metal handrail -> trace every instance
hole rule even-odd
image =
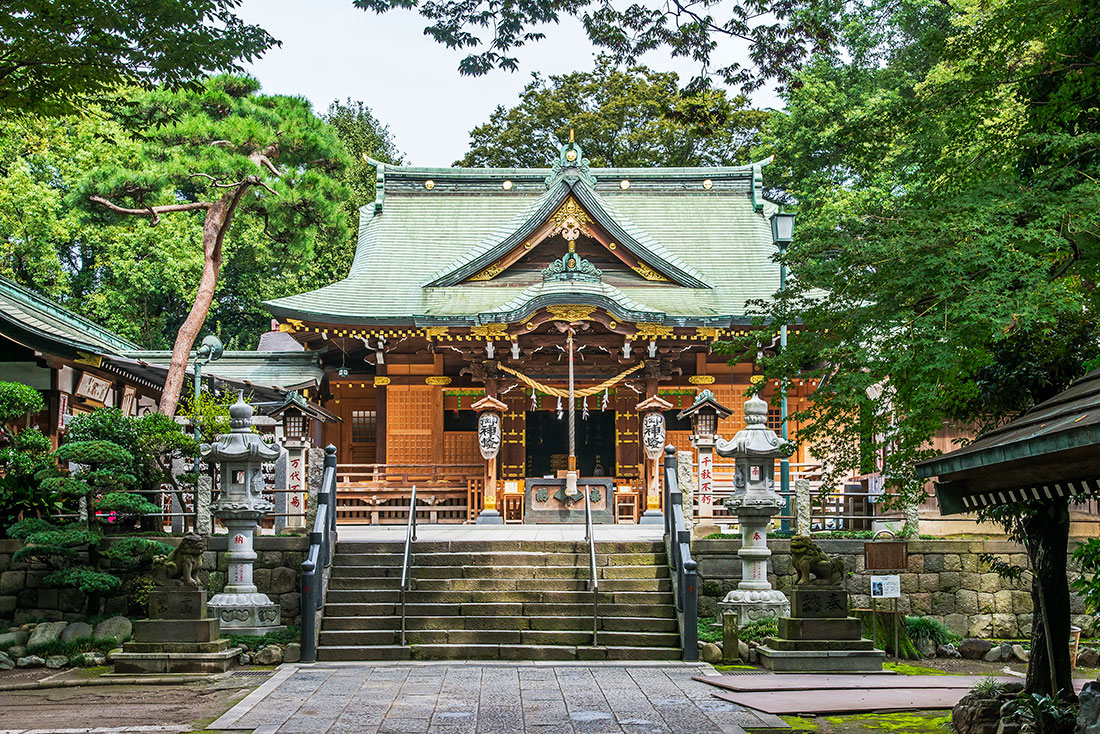
[[[697,563],[692,559],[690,549],[690,533],[686,527],[683,503],[683,495],[679,488],[676,469],[676,451],[674,446],[670,445],[665,447],[664,473],[665,541],[675,595],[675,606],[679,623],[683,661],[698,661],[698,588]]]
[[[317,511],[312,529],[309,535],[310,545],[306,560],[301,565],[301,661],[306,662],[316,662],[317,635],[316,614],[324,605],[324,569],[331,567],[335,542],[336,468],[336,448],[331,444],[325,447],[324,470],[321,487],[317,497]]]
[[[406,647],[406,593],[411,586],[410,565],[412,543],[416,541],[416,485],[413,484],[410,498],[409,511],[404,549],[399,593],[401,612],[401,645]]]
[[[599,585],[597,573],[594,534],[593,530],[590,497],[591,492],[589,488],[584,487],[586,534],[585,539],[588,544],[590,567],[589,589],[592,593],[593,615],[593,636],[592,647],[598,646],[598,607]]]

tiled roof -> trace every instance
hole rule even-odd
[[[561,193],[556,178],[548,189],[549,169],[486,169],[387,167],[379,168],[383,186],[376,204],[363,208],[357,251],[348,278],[321,289],[267,302],[274,316],[337,324],[381,325],[385,324],[480,323],[480,314],[498,311],[501,305],[519,297],[528,284],[512,285],[489,281],[427,287],[491,251],[543,210],[551,210]],[[698,280],[698,288],[638,279],[636,285],[618,284],[621,295],[679,323],[720,325],[744,320],[746,301],[773,296],[780,278],[768,218],[777,209],[761,198],[759,165],[729,168],[591,169],[594,185],[583,178],[566,179],[583,206],[602,209],[630,238],[644,245],[655,258]]]

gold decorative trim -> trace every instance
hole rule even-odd
[[[435,185],[434,180],[429,179],[424,182],[424,188],[428,190],[434,189]]]
[[[498,261],[492,265],[475,275],[469,278],[470,281],[486,281],[490,280],[505,270],[504,266]]]
[[[699,339],[709,339],[716,340],[719,336],[720,329],[712,327],[697,327],[695,336]]]
[[[427,327],[423,330],[425,331],[425,336],[430,339],[449,335],[449,327]]]
[[[472,326],[470,329],[471,336],[489,339],[503,338],[507,340],[510,336],[507,331],[507,323],[490,323],[479,326]]]
[[[641,261],[630,267],[645,279],[650,281],[663,282],[669,282],[667,278]]]
[[[430,376],[425,379],[425,383],[434,386],[444,386],[448,385],[452,382],[452,378],[448,376]]]
[[[688,378],[689,383],[696,385],[707,385],[715,383],[716,379],[713,375],[693,375]]]
[[[552,216],[550,220],[554,225],[553,234],[561,233],[567,241],[575,241],[581,232],[587,236],[592,236],[588,227],[592,222],[590,217],[571,195]]]
[[[750,384],[756,385],[765,380],[764,376],[760,375],[754,375],[750,377]]]
[[[638,322],[635,324],[636,330],[634,337],[638,339],[653,339],[659,337],[671,337],[674,333],[674,327],[670,326],[665,326],[655,322]]]
[[[391,383],[391,378],[387,376],[375,376],[373,384],[375,388],[386,386]]]
[[[302,329],[304,323],[300,320],[287,318],[286,323],[279,323],[279,331],[286,333],[293,333]]]
[[[528,330],[532,330],[535,328],[535,324],[530,321],[525,324],[525,328]]]
[[[609,328],[613,329],[617,328],[618,324],[614,321],[610,321],[608,325]]]
[[[588,321],[593,320],[591,314],[597,308],[593,306],[577,305],[556,305],[554,306],[547,306],[546,309],[554,319],[568,321]]]

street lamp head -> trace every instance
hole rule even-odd
[[[199,348],[196,351],[196,357],[207,362],[219,360],[223,355],[224,349],[223,344],[217,336],[211,334],[204,337]]]
[[[774,214],[770,220],[772,232],[773,242],[778,245],[783,246],[790,244],[793,240],[793,235],[794,223],[796,215],[793,213],[785,213],[780,211]]]

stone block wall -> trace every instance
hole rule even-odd
[[[44,564],[12,561],[13,554],[23,545],[19,540],[0,539],[0,621],[10,620],[15,624],[37,621],[77,620],[84,617],[86,598],[82,592],[69,588],[57,588],[44,582],[50,571]],[[307,556],[308,536],[255,536],[254,543],[258,556],[255,565],[255,581],[259,589],[281,605],[283,624],[297,624],[300,614],[300,566]],[[209,538],[200,577],[206,580],[211,595],[224,588],[228,565],[227,552],[228,536],[216,535]],[[105,599],[105,614],[126,614],[131,610],[127,596],[131,591],[125,586]],[[159,541],[171,545],[178,544],[180,537],[154,537]],[[125,581],[137,575],[131,572],[118,574]]]
[[[1029,565],[1023,546],[1003,539],[981,539],[967,540],[933,539],[909,541],[908,569],[899,572],[902,592],[897,608],[905,614],[931,617],[945,623],[952,632],[963,637],[1003,638],[1026,638],[1030,634],[1032,614],[1029,573],[1020,580],[1003,580],[980,560],[981,554],[990,554],[1005,562],[1024,567]],[[741,541],[733,539],[703,539],[692,542],[692,554],[698,565],[700,589],[699,617],[717,615],[717,603],[740,581],[741,565],[737,553]],[[854,608],[870,608],[869,586],[871,574],[896,572],[867,572],[864,565],[864,540],[815,539],[815,543],[826,553],[842,559],[847,573],[845,583]],[[773,586],[789,594],[795,580],[788,540],[781,539],[768,542],[773,554],[769,562],[769,579]],[[1083,628],[1085,636],[1099,630],[1095,615],[1086,614],[1083,598],[1071,593],[1072,624]],[[1070,558],[1071,579],[1076,576],[1077,568]]]

